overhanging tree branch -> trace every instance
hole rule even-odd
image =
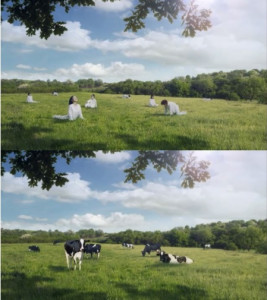
[[[41,0],[2,0],[1,9],[7,16],[7,22],[12,23],[18,21],[21,25],[25,25],[27,35],[31,36],[34,35],[39,34],[41,38],[47,39],[52,35],[61,35],[68,29],[64,26],[67,22],[54,20],[54,12],[59,7],[65,8],[64,9],[67,14],[73,6],[95,6],[95,1],[91,0],[51,0],[47,1]],[[185,36],[195,36],[196,31],[206,30],[211,27],[211,23],[209,19],[211,11],[206,9],[199,10],[194,0],[188,6],[185,4],[185,0],[139,0],[130,17],[126,17],[124,20],[126,24],[125,31],[131,31],[136,32],[145,27],[144,21],[147,17],[149,13],[153,14],[155,18],[159,21],[165,18],[171,23],[176,19],[179,13],[183,13],[182,18],[182,23],[185,27],[183,34]],[[113,2],[119,0],[101,0],[104,2]]]

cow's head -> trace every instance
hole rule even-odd
[[[85,241],[84,239],[80,239],[80,251],[83,252],[84,251]]]

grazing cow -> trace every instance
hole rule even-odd
[[[55,91],[51,94],[54,96],[58,96],[58,92],[55,92]]]
[[[123,243],[122,242],[122,247],[130,248],[133,249],[134,247],[134,245],[133,244]]]
[[[146,253],[150,254],[151,251],[157,251],[157,250],[161,251],[161,249],[160,244],[156,243],[158,244],[146,244],[144,250],[142,251],[141,252],[144,257]]]
[[[164,262],[162,263],[180,264],[182,263],[189,264],[193,263],[193,260],[185,256],[179,256],[166,253],[163,251],[161,251],[159,255],[160,255],[160,261]]]
[[[40,248],[38,246],[34,245],[33,246],[29,246],[28,249],[29,251],[40,252]]]
[[[204,251],[206,249],[210,249],[211,247],[211,245],[209,244],[205,244],[203,247]]]
[[[56,245],[62,241],[59,240],[55,240],[54,242],[53,240],[53,245]]]
[[[79,270],[81,270],[81,266],[83,257],[84,245],[85,242],[84,239],[79,239],[81,240],[77,240],[67,241],[64,245],[65,252],[67,263],[68,269],[70,269],[71,265],[71,259],[73,259],[74,263],[74,269],[76,270],[77,263],[79,262]]]
[[[89,254],[91,254],[91,259],[94,252],[95,253],[97,254],[97,258],[99,258],[101,249],[101,245],[99,244],[86,244],[84,248],[84,252],[87,254],[91,253]]]

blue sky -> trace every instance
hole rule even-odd
[[[210,8],[212,12],[211,20],[214,26],[207,32],[201,32],[194,38],[185,38],[181,36],[181,23],[179,19],[172,24],[167,21],[157,22],[151,14],[146,21],[146,28],[137,33],[125,32],[123,18],[129,15],[135,4],[136,0],[121,0],[114,3],[104,2],[97,0],[95,7],[74,7],[67,15],[60,9],[55,12],[55,19],[67,21],[68,32],[60,37],[53,36],[46,40],[42,40],[37,36],[30,37],[26,36],[24,27],[17,24],[2,23],[2,78],[10,79],[14,78],[36,80],[51,80],[55,79],[60,81],[71,80],[75,81],[82,78],[100,79],[106,82],[116,82],[127,79],[148,80],[169,80],[175,77],[220,71],[229,71],[237,69],[266,69],[266,0],[260,0],[256,2],[246,0],[196,0],[201,7]]]
[[[27,179],[18,174],[14,176],[10,174],[8,168],[2,179],[2,227],[10,229],[51,230],[72,231],[88,228],[101,229],[105,232],[117,232],[129,229],[146,231],[151,230],[169,230],[177,226],[193,226],[197,224],[218,221],[261,219],[266,218],[266,152],[262,151],[194,151],[197,158],[211,161],[210,169],[211,179],[204,183],[198,183],[194,189],[183,189],[180,185],[180,175],[178,170],[170,176],[166,171],[158,173],[150,167],[146,170],[146,179],[136,184],[124,183],[125,176],[123,170],[131,164],[138,153],[134,151],[123,151],[112,154],[97,152],[96,158],[86,159],[75,158],[69,166],[59,159],[56,167],[58,171],[63,171],[68,173],[69,182],[62,187],[54,187],[48,191],[44,191],[40,187],[28,188]],[[190,152],[184,152],[187,156]]]

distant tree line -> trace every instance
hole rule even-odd
[[[2,79],[2,93],[25,93],[29,91],[33,93],[36,92],[72,92],[84,90],[94,92],[114,94],[148,95],[153,94],[156,96],[188,97],[224,99],[229,100],[256,100],[260,103],[267,104],[267,70],[260,70],[254,69],[249,71],[243,70],[236,70],[229,72],[216,72],[209,74],[201,74],[194,77],[187,76],[173,78],[172,80],[163,82],[159,80],[155,81],[141,81],[128,79],[124,81],[115,83],[105,83],[101,80],[85,79],[81,79],[75,82],[70,81],[62,82],[56,80],[39,81],[30,81],[15,79],[10,80]]]
[[[153,82],[148,81],[144,82],[129,79],[122,82],[109,84],[105,92],[111,93],[134,94],[148,95],[152,94],[160,96],[185,97],[197,97],[214,98],[230,100],[257,100],[258,102],[267,104],[267,70],[253,70],[249,71],[241,70],[237,70],[230,72],[217,72],[210,74],[201,74],[194,77],[187,76],[185,77],[177,77],[169,81],[163,82],[158,80]]]
[[[32,231],[17,229],[15,230],[1,229],[2,243],[21,243],[25,242],[30,243],[51,243],[56,240],[63,242],[67,240],[83,238],[91,240],[93,242],[120,244],[124,242],[139,245],[144,245],[148,243],[159,243],[163,246],[186,247],[202,247],[208,243],[213,248],[229,250],[249,250],[254,249],[258,252],[267,254],[267,219],[265,220],[255,220],[245,221],[241,220],[231,221],[226,223],[222,222],[216,222],[209,224],[203,224],[192,227],[187,226],[183,227],[177,227],[165,232],[157,231],[148,231],[142,232],[129,229],[118,233],[105,233],[101,230],[85,229],[74,232],[70,230],[66,232],[61,232],[57,230],[53,231]]]
[[[14,79],[9,80],[7,79],[2,79],[1,81],[2,89],[2,93],[29,93],[27,92],[36,93],[42,93],[65,92],[76,92],[85,89],[89,89],[97,91],[100,87],[100,91],[103,91],[104,84],[102,80],[84,79],[79,80],[75,82],[69,80],[62,82],[55,80],[50,80],[44,81],[38,80],[32,81],[28,80]]]

